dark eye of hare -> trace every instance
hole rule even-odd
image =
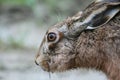
[[[50,33],[49,33],[47,37],[48,41],[55,41],[56,39],[56,34],[52,32]]]

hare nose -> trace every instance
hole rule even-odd
[[[37,58],[41,55],[37,54],[36,56],[35,63],[36,65],[40,65],[39,64],[37,60]]]
[[[35,64],[38,65],[39,65],[36,60],[35,59]]]

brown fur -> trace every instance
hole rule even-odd
[[[80,34],[76,34],[80,36],[78,36],[73,38],[68,38],[70,37],[63,35],[66,33],[67,35],[67,31],[63,32],[58,32],[58,30],[65,24],[67,24],[69,28],[73,27],[71,25],[72,24],[75,22],[74,19],[76,19],[76,22],[80,19],[78,18],[80,17],[72,19],[69,18],[60,23],[49,29],[49,31],[51,31],[55,28],[54,32],[55,31],[62,34],[57,35],[57,37],[60,37],[59,40],[52,45],[54,43],[47,42],[46,37],[44,37],[43,41],[40,47],[40,49],[36,58],[36,63],[42,67],[45,71],[54,72],[58,71],[59,72],[71,69],[82,68],[82,67],[87,68],[92,68],[103,71],[107,76],[108,76],[109,80],[120,80],[120,11],[114,18],[104,25],[94,30],[89,30],[85,31]],[[49,47],[52,47],[52,50],[49,49]],[[73,32],[69,33],[71,34],[75,33]],[[47,37],[47,32],[46,35]],[[84,12],[86,12],[87,10]]]
[[[76,55],[76,65],[80,67],[88,67],[95,68],[101,70],[106,73],[109,78],[113,80],[120,80],[120,18],[120,13],[116,16],[119,16],[119,17],[117,17],[111,21],[107,24],[102,27],[100,27],[100,28],[93,31],[87,31],[82,33],[76,43],[77,47],[76,48],[77,57]]]

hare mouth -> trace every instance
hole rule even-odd
[[[43,70],[48,72],[50,77],[52,78],[57,77],[59,77],[63,79],[65,78],[65,80],[74,80],[70,78],[71,75],[73,79],[73,77],[77,80],[81,79],[82,80],[82,79],[86,80],[90,79],[88,80],[107,80],[107,77],[104,72],[93,69],[88,68],[90,69],[86,68],[80,68],[67,70],[67,69],[64,70],[60,69],[62,70],[58,69],[58,66],[54,67],[56,66],[53,67],[54,64],[52,64],[47,61],[46,60],[47,66],[43,65],[45,66],[42,66]]]
[[[53,61],[52,62],[46,61],[42,61],[39,66],[42,67],[43,70],[45,71],[54,73],[55,72],[63,72],[68,70],[73,69],[74,65],[75,64],[71,64],[74,63],[71,61],[73,63],[68,62],[65,62],[61,60],[57,62]],[[70,64],[69,65],[69,63],[70,63]]]
[[[53,78],[56,77],[54,76],[59,77],[63,79],[65,78],[65,80],[74,80],[72,79],[67,79],[70,78],[71,75],[73,79],[74,76],[76,79],[77,80],[81,79],[82,80],[82,79],[86,80],[90,79],[88,80],[107,80],[107,77],[104,72],[93,69],[87,68],[82,68],[70,69],[66,69],[62,67],[61,68],[57,68],[61,65],[55,65],[55,63],[51,63],[48,61],[44,61],[40,64],[43,64],[41,66],[43,70],[48,72],[49,73],[49,77]],[[62,76],[62,77],[59,76],[63,75]]]

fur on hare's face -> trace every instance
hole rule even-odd
[[[75,61],[76,55],[76,51],[75,49],[77,44],[76,41],[79,37],[82,31],[84,31],[86,29],[95,29],[99,27],[99,26],[103,26],[111,20],[120,10],[120,4],[119,0],[96,0],[98,1],[94,2],[85,9],[84,11],[80,12],[76,15],[72,17],[67,19],[61,23],[59,23],[54,26],[47,31],[42,42],[38,53],[35,60],[38,65],[42,67],[45,71],[49,71],[53,72],[58,71],[63,71],[77,67]]]
[[[74,48],[73,45],[73,41],[70,40],[66,38],[63,32],[61,32],[56,28],[52,28],[48,30],[45,35],[43,41],[41,45],[37,56],[36,57],[36,63],[42,67],[45,71],[52,71],[50,72],[59,71],[63,71],[70,68],[74,67],[74,60],[75,54],[73,54],[74,49],[72,48]]]

